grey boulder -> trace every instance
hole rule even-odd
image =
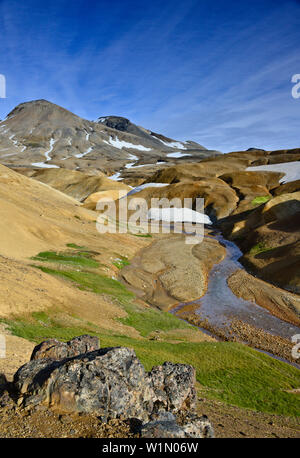
[[[142,426],[140,432],[140,437],[145,438],[214,438],[214,433],[213,429],[206,416],[199,417],[196,415],[186,417],[183,423],[178,424],[175,416],[169,412],[161,412],[158,416]]]
[[[20,368],[14,376],[14,383],[21,396],[19,403],[25,406],[36,405],[41,403],[68,412],[84,412],[97,413],[105,421],[109,418],[137,418],[141,420],[146,420],[153,407],[153,392],[148,375],[132,349],[122,347],[101,349],[61,361],[54,361],[43,359],[31,361]]]
[[[46,358],[50,359],[59,360],[76,356],[99,349],[100,345],[98,337],[94,336],[86,335],[82,335],[71,340],[65,343],[60,341],[56,339],[50,339],[42,342],[34,348],[31,356],[31,360],[34,360]]]

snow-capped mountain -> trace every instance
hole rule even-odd
[[[125,118],[113,116],[101,117],[94,121],[86,120],[59,106],[45,100],[37,100],[20,104],[8,114],[5,120],[0,122],[0,163],[10,166],[18,166],[34,168],[64,168],[85,170],[89,168],[103,171],[109,174],[127,168],[149,164],[153,165],[182,159],[180,158],[199,159],[209,157],[220,153],[211,151],[192,141],[180,142],[135,125]]]

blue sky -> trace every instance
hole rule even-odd
[[[44,2],[32,0],[0,0],[0,74],[5,74],[7,99],[0,99],[0,119],[4,118],[11,109],[21,102],[43,98],[60,105],[87,119],[113,114],[127,117],[138,124],[176,139],[192,139],[207,147],[225,152],[253,147],[269,149],[300,147],[299,135],[300,99],[292,99],[292,75],[300,72],[300,1],[292,0],[226,0],[187,0],[183,1],[169,0],[119,0],[75,1],[55,0]]]

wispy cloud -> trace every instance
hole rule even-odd
[[[298,128],[300,109],[300,101],[291,97],[291,75],[300,72],[299,51],[300,3],[295,1],[251,0],[242,2],[217,0],[213,2],[193,0],[179,2],[155,0],[148,2],[130,0],[110,2],[106,0],[86,2],[78,0],[71,5],[66,0],[54,1],[44,6],[38,1],[1,0],[0,5],[0,28],[3,32],[0,44],[0,73],[6,74],[8,99],[0,99],[0,119],[18,103],[38,98],[45,98],[61,105],[86,118],[93,119],[101,115],[118,114],[131,118],[134,122],[177,139],[194,139],[208,147],[225,151],[243,149],[253,146],[267,148],[292,147],[299,146]]]

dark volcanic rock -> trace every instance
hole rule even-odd
[[[190,416],[189,415],[185,417],[184,422],[181,426],[185,433],[185,437],[192,438],[214,438],[214,430],[211,424],[206,416],[202,416],[200,417],[196,415]]]
[[[194,410],[196,406],[195,373],[193,366],[181,364],[174,364],[170,362],[165,362],[163,365],[154,367],[150,373],[151,383],[157,400],[155,404],[156,408],[162,408],[168,411],[177,412],[183,410]]]
[[[137,419],[143,422],[147,422],[164,412],[183,415],[194,411],[196,406],[195,371],[192,366],[167,362],[161,366],[157,366],[147,373],[132,349],[121,347],[100,349],[71,357],[61,359],[66,349],[60,342],[51,340],[43,343],[34,350],[33,357],[31,361],[20,368],[14,376],[14,387],[19,396],[18,405],[25,407],[30,407],[38,405],[53,407],[62,412],[81,412],[97,414],[104,421],[114,418]],[[90,346],[97,345],[93,337],[83,336],[64,344],[73,351],[81,351]],[[174,426],[177,432],[178,428]]]
[[[0,397],[2,396],[6,389],[8,384],[5,374],[1,373],[0,374]],[[0,402],[0,407],[1,405],[1,400]]]
[[[7,381],[5,374],[1,373],[0,374],[0,386],[3,385],[4,385],[8,382]]]
[[[107,348],[90,351],[99,345],[97,338],[89,336],[80,336],[66,343],[53,339],[43,342],[34,349],[30,362],[22,366],[15,374],[13,384],[14,393],[18,398],[18,405],[29,409],[33,407],[42,408],[52,407],[61,412],[68,413],[81,412],[95,414],[104,422],[114,418],[129,420],[135,424],[136,433],[145,438],[192,438],[213,437],[213,430],[206,417],[198,417],[195,413],[196,404],[195,371],[192,366],[167,362],[160,366],[153,367],[152,371],[147,373],[132,349],[123,347]]]
[[[97,350],[86,354],[60,361],[46,360],[34,360],[21,367],[15,375],[14,380],[15,385],[21,395],[20,403],[26,406],[42,403],[67,412],[85,412],[96,413],[105,421],[109,418],[125,417],[146,420],[153,407],[153,392],[148,375],[132,349],[117,347]]]
[[[118,116],[108,116],[104,117],[100,117],[98,122],[100,122],[108,127],[119,130],[120,131],[126,132],[131,124],[129,120],[126,118]]]
[[[249,147],[246,151],[250,152],[255,151],[266,151],[264,149],[252,147],[250,149]]]
[[[60,360],[76,356],[99,349],[100,347],[99,341],[98,337],[86,335],[82,335],[71,340],[67,342],[61,342],[56,339],[50,339],[41,343],[35,347],[33,351],[31,356],[31,360],[43,359],[43,358],[56,360]]]
[[[184,423],[178,424],[174,415],[169,412],[161,412],[158,417],[145,424],[141,427],[140,434],[141,438],[214,438],[214,433],[213,429],[206,416],[199,417],[195,415],[186,417]]]
[[[162,412],[158,418],[151,421],[143,425],[140,431],[140,437],[145,438],[184,438],[185,434],[184,430],[176,423],[176,419],[172,413],[168,412]]]

